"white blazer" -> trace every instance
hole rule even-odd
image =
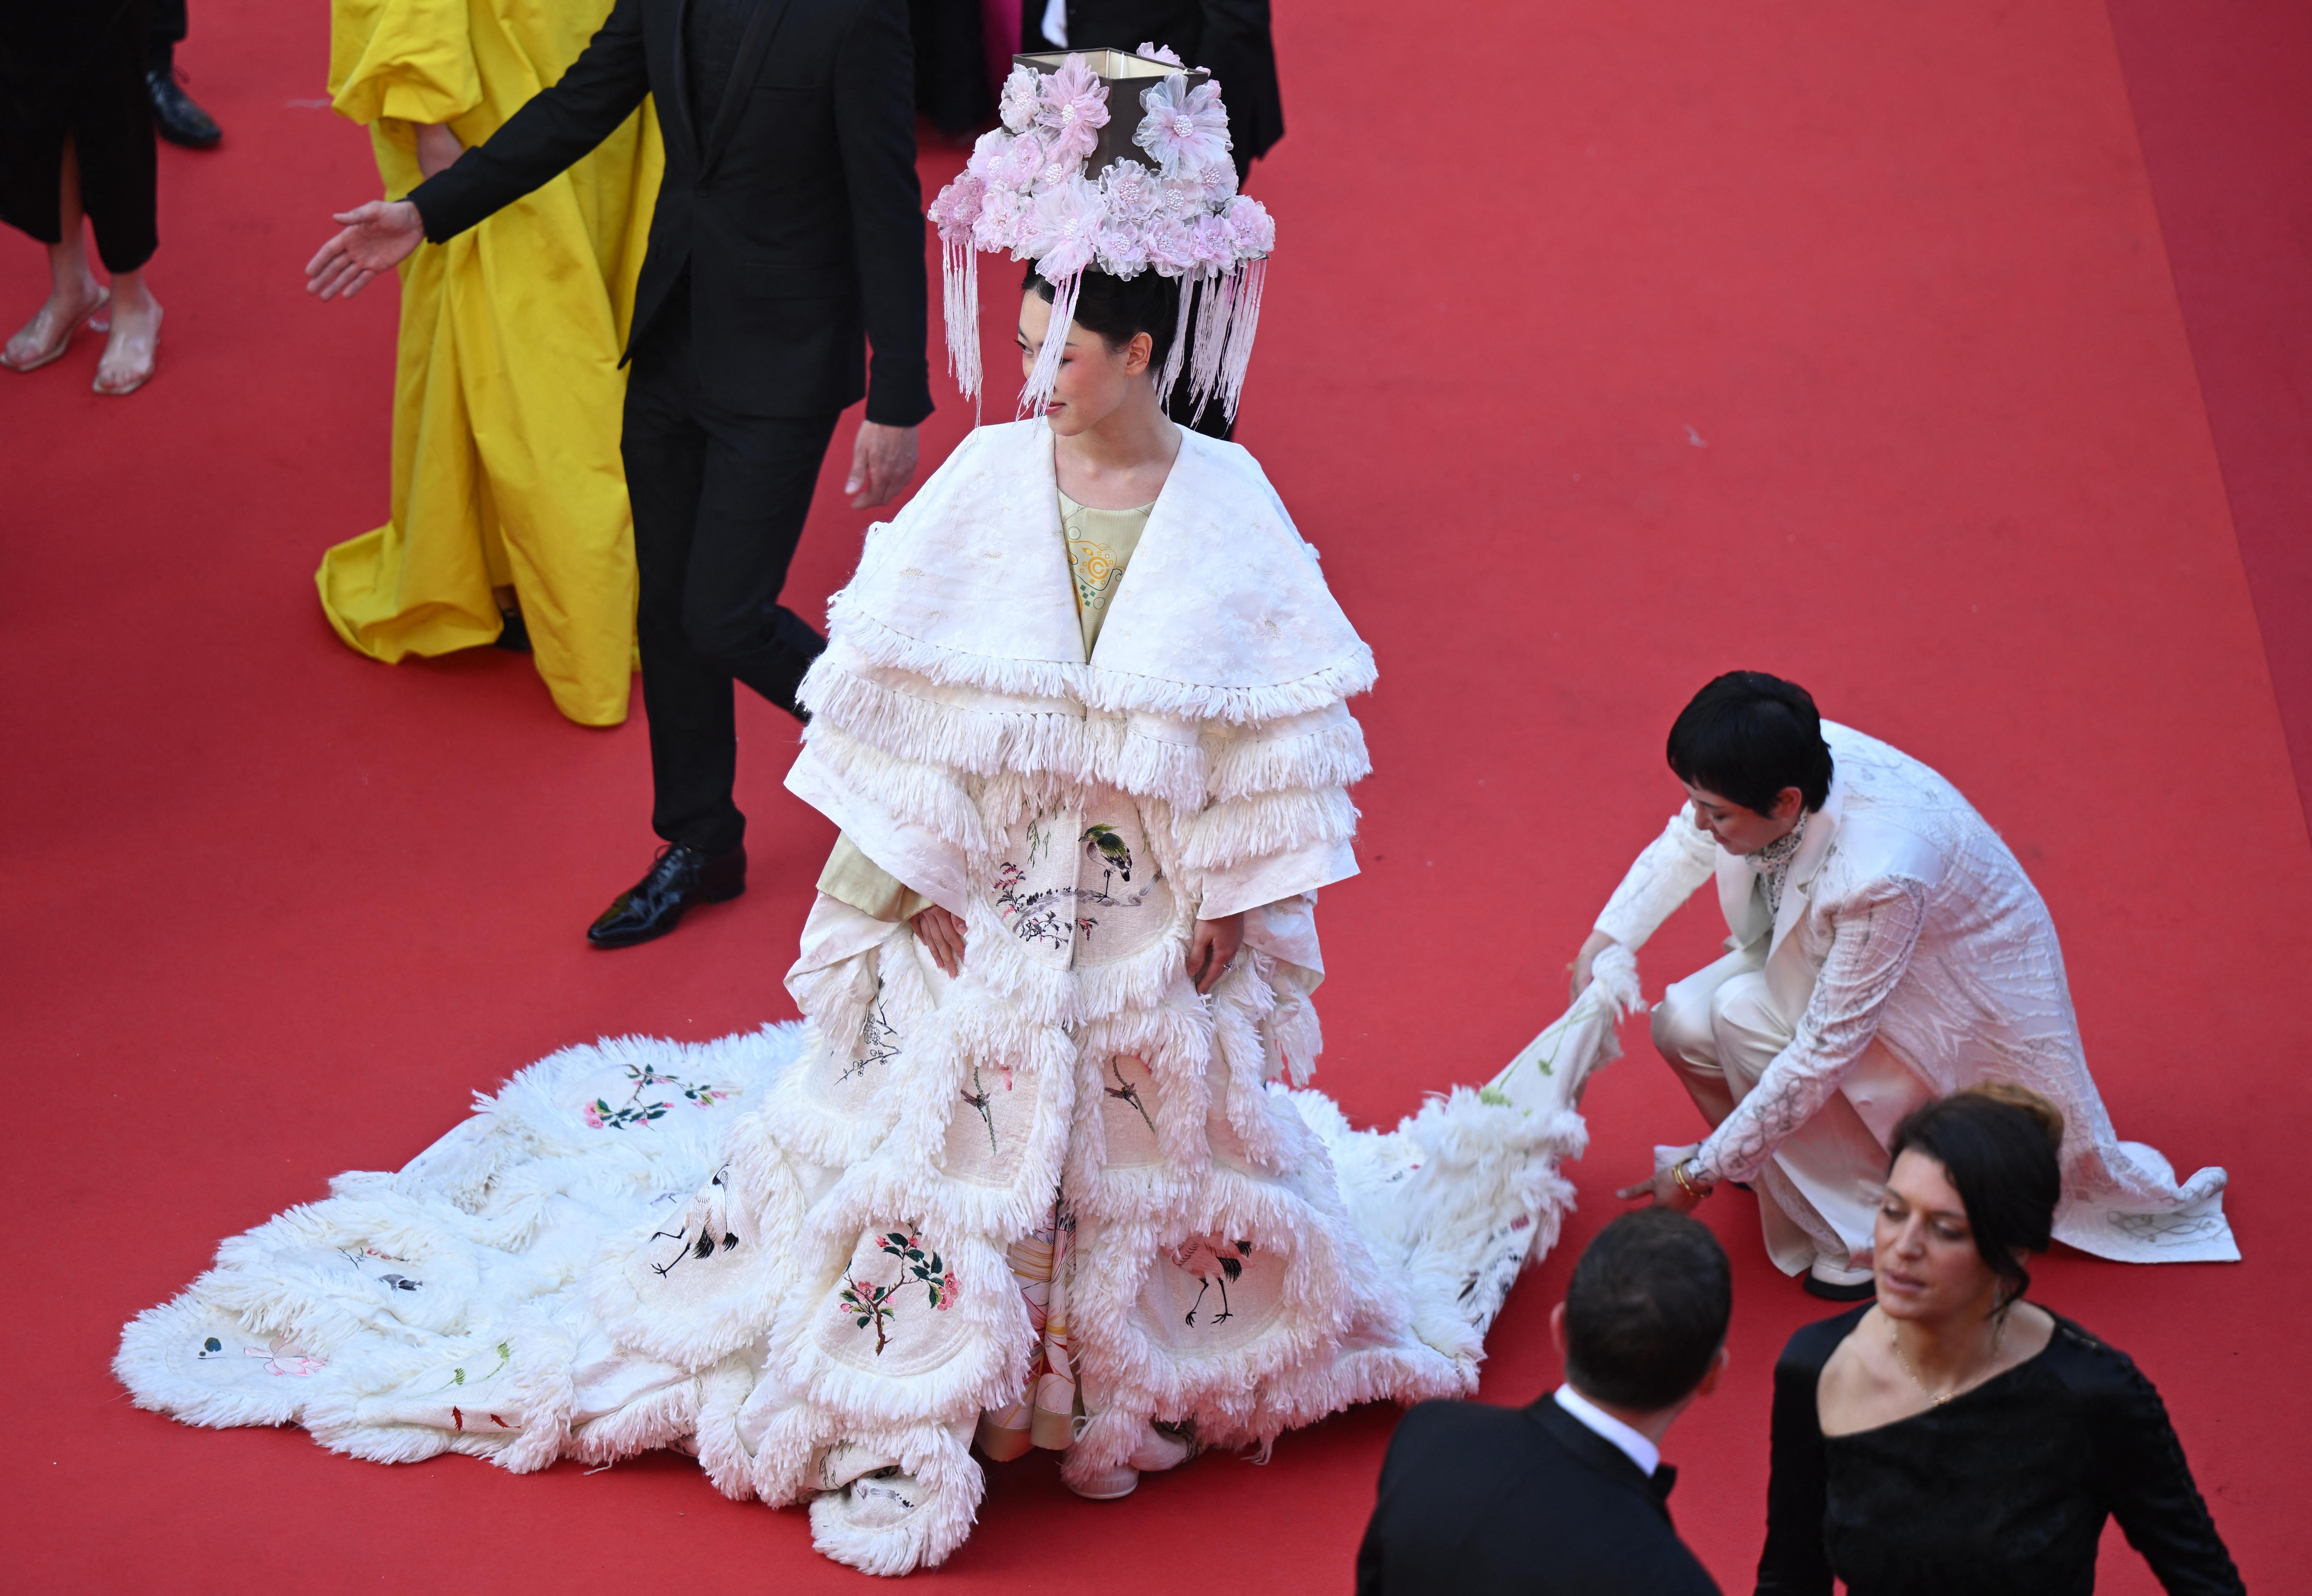
[[[1596,928],[1633,950],[1713,873],[1728,926],[1740,945],[1768,939],[1764,971],[1779,1011],[1797,1017],[1792,1039],[1697,1154],[1697,1166],[1715,1179],[1749,1179],[1791,1133],[1851,1083],[1875,1044],[1938,1096],[1990,1078],[2014,1081],[2048,1096],[2065,1114],[2064,1194],[2055,1225],[2059,1239],[2100,1256],[2139,1261],[2235,1259],[2239,1256],[2220,1205],[2226,1171],[2204,1168],[2179,1188],[2170,1164],[2150,1146],[2119,1141],[2085,1062],[2056,932],[2045,904],[2005,843],[1949,782],[1924,764],[1852,729],[1824,723],[1836,768],[1831,788],[1790,866],[1779,911],[1770,921],[1754,868],[1694,826],[1689,804],[1641,855],[1598,920]],[[1883,1140],[1893,1129],[1866,1093],[1855,1094],[1857,1110]]]

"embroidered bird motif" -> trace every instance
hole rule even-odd
[[[1250,1258],[1254,1246],[1248,1239],[1227,1241],[1198,1236],[1169,1250],[1168,1256],[1177,1267],[1200,1279],[1198,1298],[1185,1316],[1185,1323],[1192,1329],[1207,1293],[1217,1285],[1222,1299],[1221,1312],[1207,1319],[1206,1328],[1213,1328],[1234,1316],[1227,1295],[1229,1285],[1241,1279],[1244,1259]]]
[[[1128,845],[1115,829],[1104,824],[1094,824],[1085,829],[1081,839],[1088,855],[1107,868],[1108,880],[1118,876],[1127,884],[1131,880],[1133,859]],[[1104,878],[1103,893],[1107,890]]]

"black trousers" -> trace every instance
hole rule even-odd
[[[792,713],[797,687],[826,641],[813,627],[778,602],[838,415],[767,418],[733,414],[713,404],[700,391],[691,355],[688,296],[679,294],[661,309],[633,362],[625,408],[622,448],[633,513],[639,583],[637,630],[653,776],[653,829],[666,841],[715,854],[740,845],[746,823],[733,799],[736,758],[734,680]]]
[[[75,0],[71,4],[0,4],[0,219],[47,245],[61,241],[61,159],[69,136],[77,157],[82,197],[103,265],[114,273],[138,270],[151,259],[157,246],[155,138],[146,74],[148,10],[144,0]]]

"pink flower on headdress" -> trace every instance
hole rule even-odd
[[[1067,57],[1060,70],[1043,78],[1034,115],[1035,125],[1042,131],[1049,161],[1070,168],[1091,154],[1097,144],[1099,129],[1108,123],[1107,88],[1078,54]]]
[[[1155,178],[1141,162],[1121,157],[1110,165],[1100,179],[1110,219],[1140,226],[1156,215],[1163,206],[1163,194]]]
[[[990,187],[985,192],[972,232],[973,243],[981,250],[998,253],[1015,250],[1019,247],[1020,225],[1029,204],[1020,193],[1007,188]]]
[[[1178,68],[1184,68],[1182,58],[1169,47],[1159,46],[1152,42],[1143,41],[1134,53],[1139,57],[1154,61]]]
[[[1014,134],[1025,132],[1033,123],[1040,94],[1040,75],[1027,65],[1015,65],[1002,88],[999,104],[999,114],[1003,126]]]
[[[1217,83],[1208,82],[1188,90],[1185,75],[1171,75],[1144,91],[1141,97],[1145,114],[1134,136],[1134,144],[1149,153],[1167,177],[1180,175],[1199,176],[1216,162],[1228,162],[1231,146],[1226,114]]]
[[[1162,215],[1145,225],[1142,234],[1149,264],[1164,276],[1178,277],[1194,272],[1198,263],[1192,227],[1175,217]]]
[[[1096,238],[1096,259],[1099,270],[1112,276],[1127,279],[1135,276],[1150,266],[1148,240],[1143,227],[1111,216],[1100,228]]]
[[[1221,215],[1207,215],[1197,221],[1191,231],[1192,247],[1196,262],[1217,272],[1228,270],[1237,263],[1236,245],[1226,219]]]
[[[1081,270],[1093,259],[1105,212],[1099,187],[1078,175],[1038,194],[1022,222],[1018,250],[1035,261],[1040,274],[1053,283]]]
[[[1204,201],[1216,209],[1222,208],[1238,191],[1238,175],[1233,160],[1223,160],[1204,169],[1201,186]]]
[[[1275,226],[1273,217],[1257,199],[1239,194],[1230,200],[1224,215],[1227,225],[1239,257],[1246,259],[1264,258],[1274,251]]]
[[[956,241],[970,236],[980,215],[985,187],[982,180],[967,171],[944,187],[927,212],[930,219],[937,226],[943,240]]]
[[[990,189],[1002,188],[1023,191],[1032,187],[1045,168],[1047,152],[1043,142],[1032,132],[1007,141],[1004,149],[994,155],[985,178]]]

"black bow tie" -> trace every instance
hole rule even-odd
[[[1674,1487],[1678,1472],[1675,1466],[1664,1463],[1658,1465],[1649,1478],[1659,1498],[1666,1501]]]

